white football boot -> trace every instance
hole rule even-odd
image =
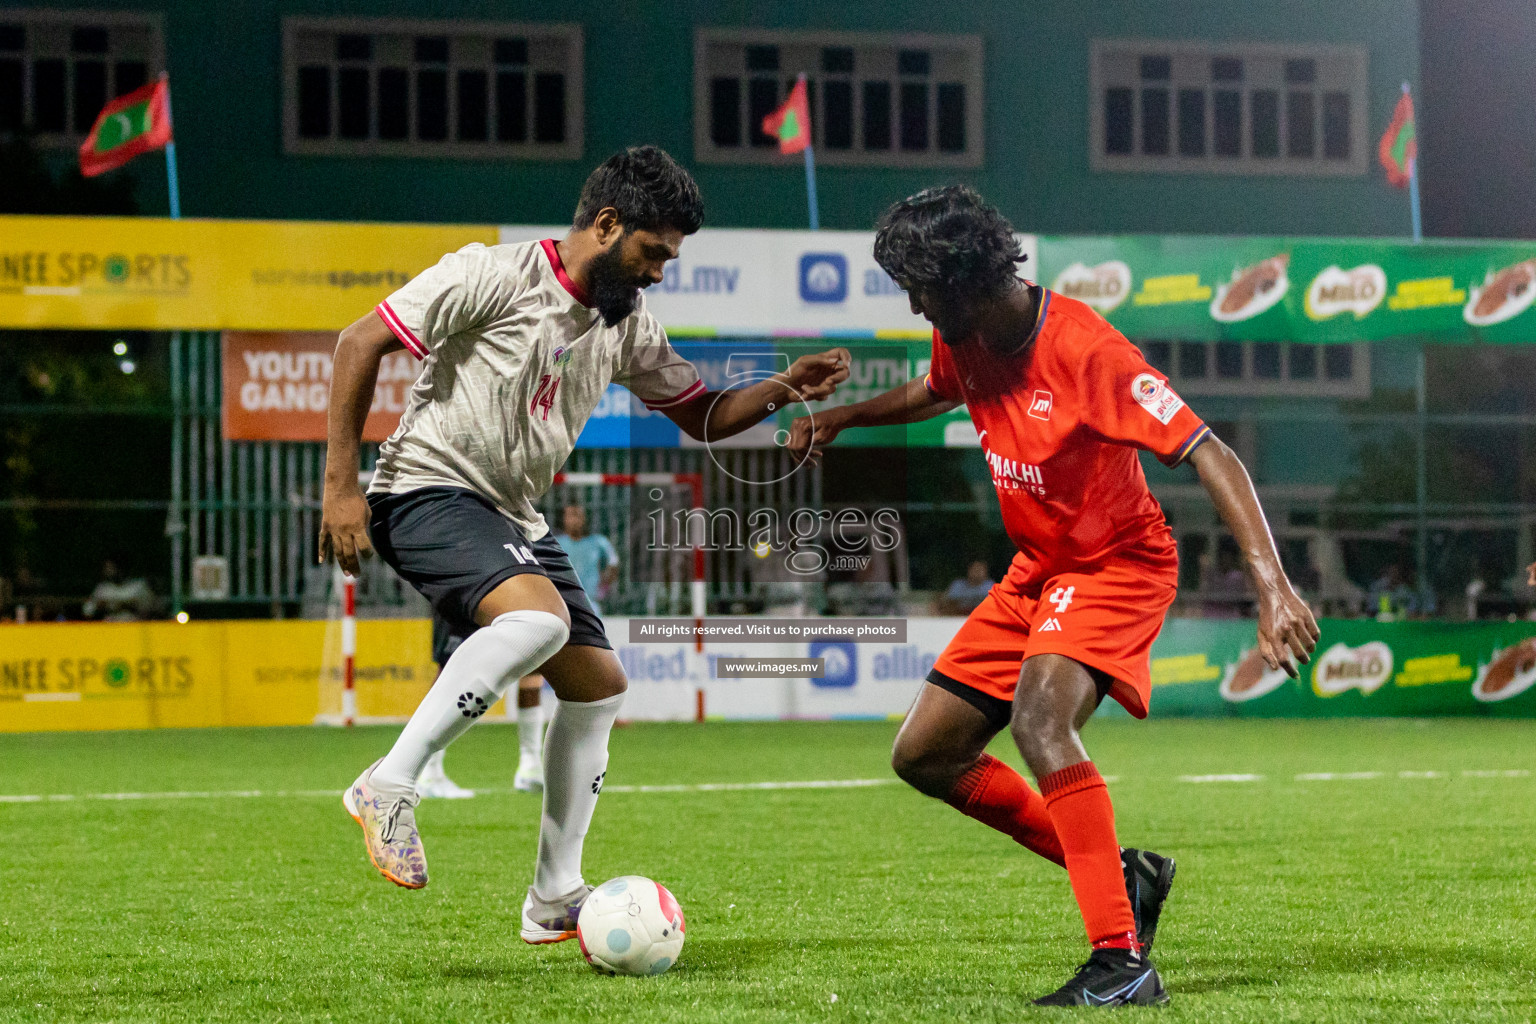
[[[446,775],[444,764],[445,751],[438,751],[429,758],[418,781],[416,789],[418,796],[423,799],[431,798],[446,799],[467,799],[475,796],[474,790],[461,787]]]
[[[577,922],[581,906],[593,889],[592,885],[581,884],[570,892],[553,900],[546,901],[537,896],[533,887],[529,887],[522,911],[521,939],[530,944],[546,944],[564,941],[577,936]]]
[[[426,859],[414,818],[414,808],[419,798],[416,794],[404,795],[380,794],[371,784],[370,775],[379,762],[374,762],[343,794],[344,807],[363,829],[369,858],[377,870],[396,885],[411,889],[422,889],[428,882]]]
[[[513,782],[515,790],[525,792],[539,792],[543,790],[545,784],[543,763],[538,758],[523,754],[520,758]]]

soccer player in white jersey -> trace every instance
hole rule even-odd
[[[426,859],[415,821],[416,783],[427,760],[470,727],[521,676],[541,671],[559,699],[545,739],[545,788],[537,864],[523,909],[521,937],[534,944],[573,938],[576,916],[588,892],[581,870],[582,846],[606,772],[608,737],[626,687],[626,677],[567,559],[532,503],[548,489],[609,383],[617,382],[697,439],[730,437],[767,417],[787,384],[806,400],[824,400],[849,373],[846,348],[801,358],[776,379],[722,392],[709,392],[694,366],[676,353],[640,295],[702,222],[703,205],[692,177],[657,147],[637,147],[618,153],[593,172],[583,187],[571,229],[564,239],[487,247],[476,243],[447,255],[341,333],[333,362],[326,478],[318,552],[353,574],[373,547],[465,637],[387,755],[365,770],[346,792],[346,808],[363,828],[370,860],[390,880],[409,889],[427,885]],[[356,486],[360,439],[382,355],[403,346],[425,362],[397,431],[385,442],[366,498]]]

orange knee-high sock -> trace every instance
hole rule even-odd
[[[1041,790],[1063,850],[1070,881],[1082,914],[1088,937],[1094,948],[1120,948],[1137,950],[1134,917],[1125,886],[1119,845],[1116,838],[1112,805],[1104,781],[1090,760],[1057,771],[1040,780]]]
[[[946,802],[963,813],[1009,836],[1023,846],[1060,866],[1067,866],[1062,847],[1045,801],[1010,766],[984,752],[977,763],[960,778]]]

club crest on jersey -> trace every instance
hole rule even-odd
[[[1178,411],[1184,406],[1184,402],[1165,382],[1151,374],[1144,373],[1137,376],[1132,383],[1132,396],[1139,405],[1162,424],[1167,425]]]
[[[1028,416],[1045,421],[1049,420],[1053,402],[1053,397],[1050,391],[1044,390],[1035,390],[1028,411]]]
[[[572,350],[562,346],[555,349],[552,356],[552,366],[557,367],[569,364],[572,356]]]
[[[1043,474],[1040,466],[1006,458],[990,450],[987,444],[987,433],[983,430],[978,439],[995,486],[999,491],[1023,490],[1044,498]]]

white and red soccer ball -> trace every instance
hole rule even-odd
[[[647,877],[631,875],[614,878],[597,887],[583,903],[578,918],[578,938],[583,955],[595,970],[605,974],[640,976],[663,974],[675,963],[684,943],[686,925],[680,905],[665,887]]]

